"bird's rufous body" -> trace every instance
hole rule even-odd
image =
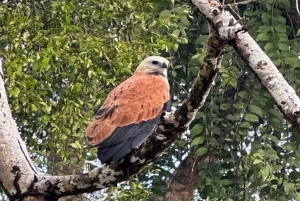
[[[96,114],[94,119],[89,125],[86,131],[88,141],[91,146],[98,146],[98,157],[103,163],[119,160],[133,149],[140,145],[153,131],[156,126],[159,122],[162,111],[168,109],[170,106],[169,102],[170,98],[169,91],[169,86],[167,78],[167,68],[168,62],[165,58],[157,56],[152,56],[145,59],[139,66],[134,74],[109,93],[103,104]]]

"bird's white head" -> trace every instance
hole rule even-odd
[[[166,58],[159,56],[150,56],[146,58],[140,63],[140,64],[136,70],[136,72],[141,70],[145,70],[147,74],[155,74],[162,75],[166,77],[167,77],[167,67],[168,69],[169,62]]]

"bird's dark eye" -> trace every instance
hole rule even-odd
[[[156,65],[160,62],[154,60],[153,62],[152,60],[152,64]]]

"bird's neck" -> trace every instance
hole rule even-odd
[[[154,71],[156,72],[149,72],[146,74],[153,75],[160,75],[166,78],[168,77],[164,74],[165,73]]]
[[[167,70],[162,71],[164,72],[158,71],[148,71],[145,69],[139,69],[133,74],[140,75],[146,74],[151,75],[160,75],[166,78],[167,78]]]

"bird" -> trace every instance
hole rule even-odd
[[[100,108],[96,113],[94,118],[87,127],[86,132],[87,142],[93,147],[98,147],[98,157],[101,163],[109,163],[118,162],[134,149],[138,147],[153,133],[160,121],[161,114],[165,111],[170,111],[171,106],[170,93],[170,88],[167,76],[167,71],[169,62],[166,58],[159,56],[149,56],[140,63],[133,75],[119,85],[110,92]]]

